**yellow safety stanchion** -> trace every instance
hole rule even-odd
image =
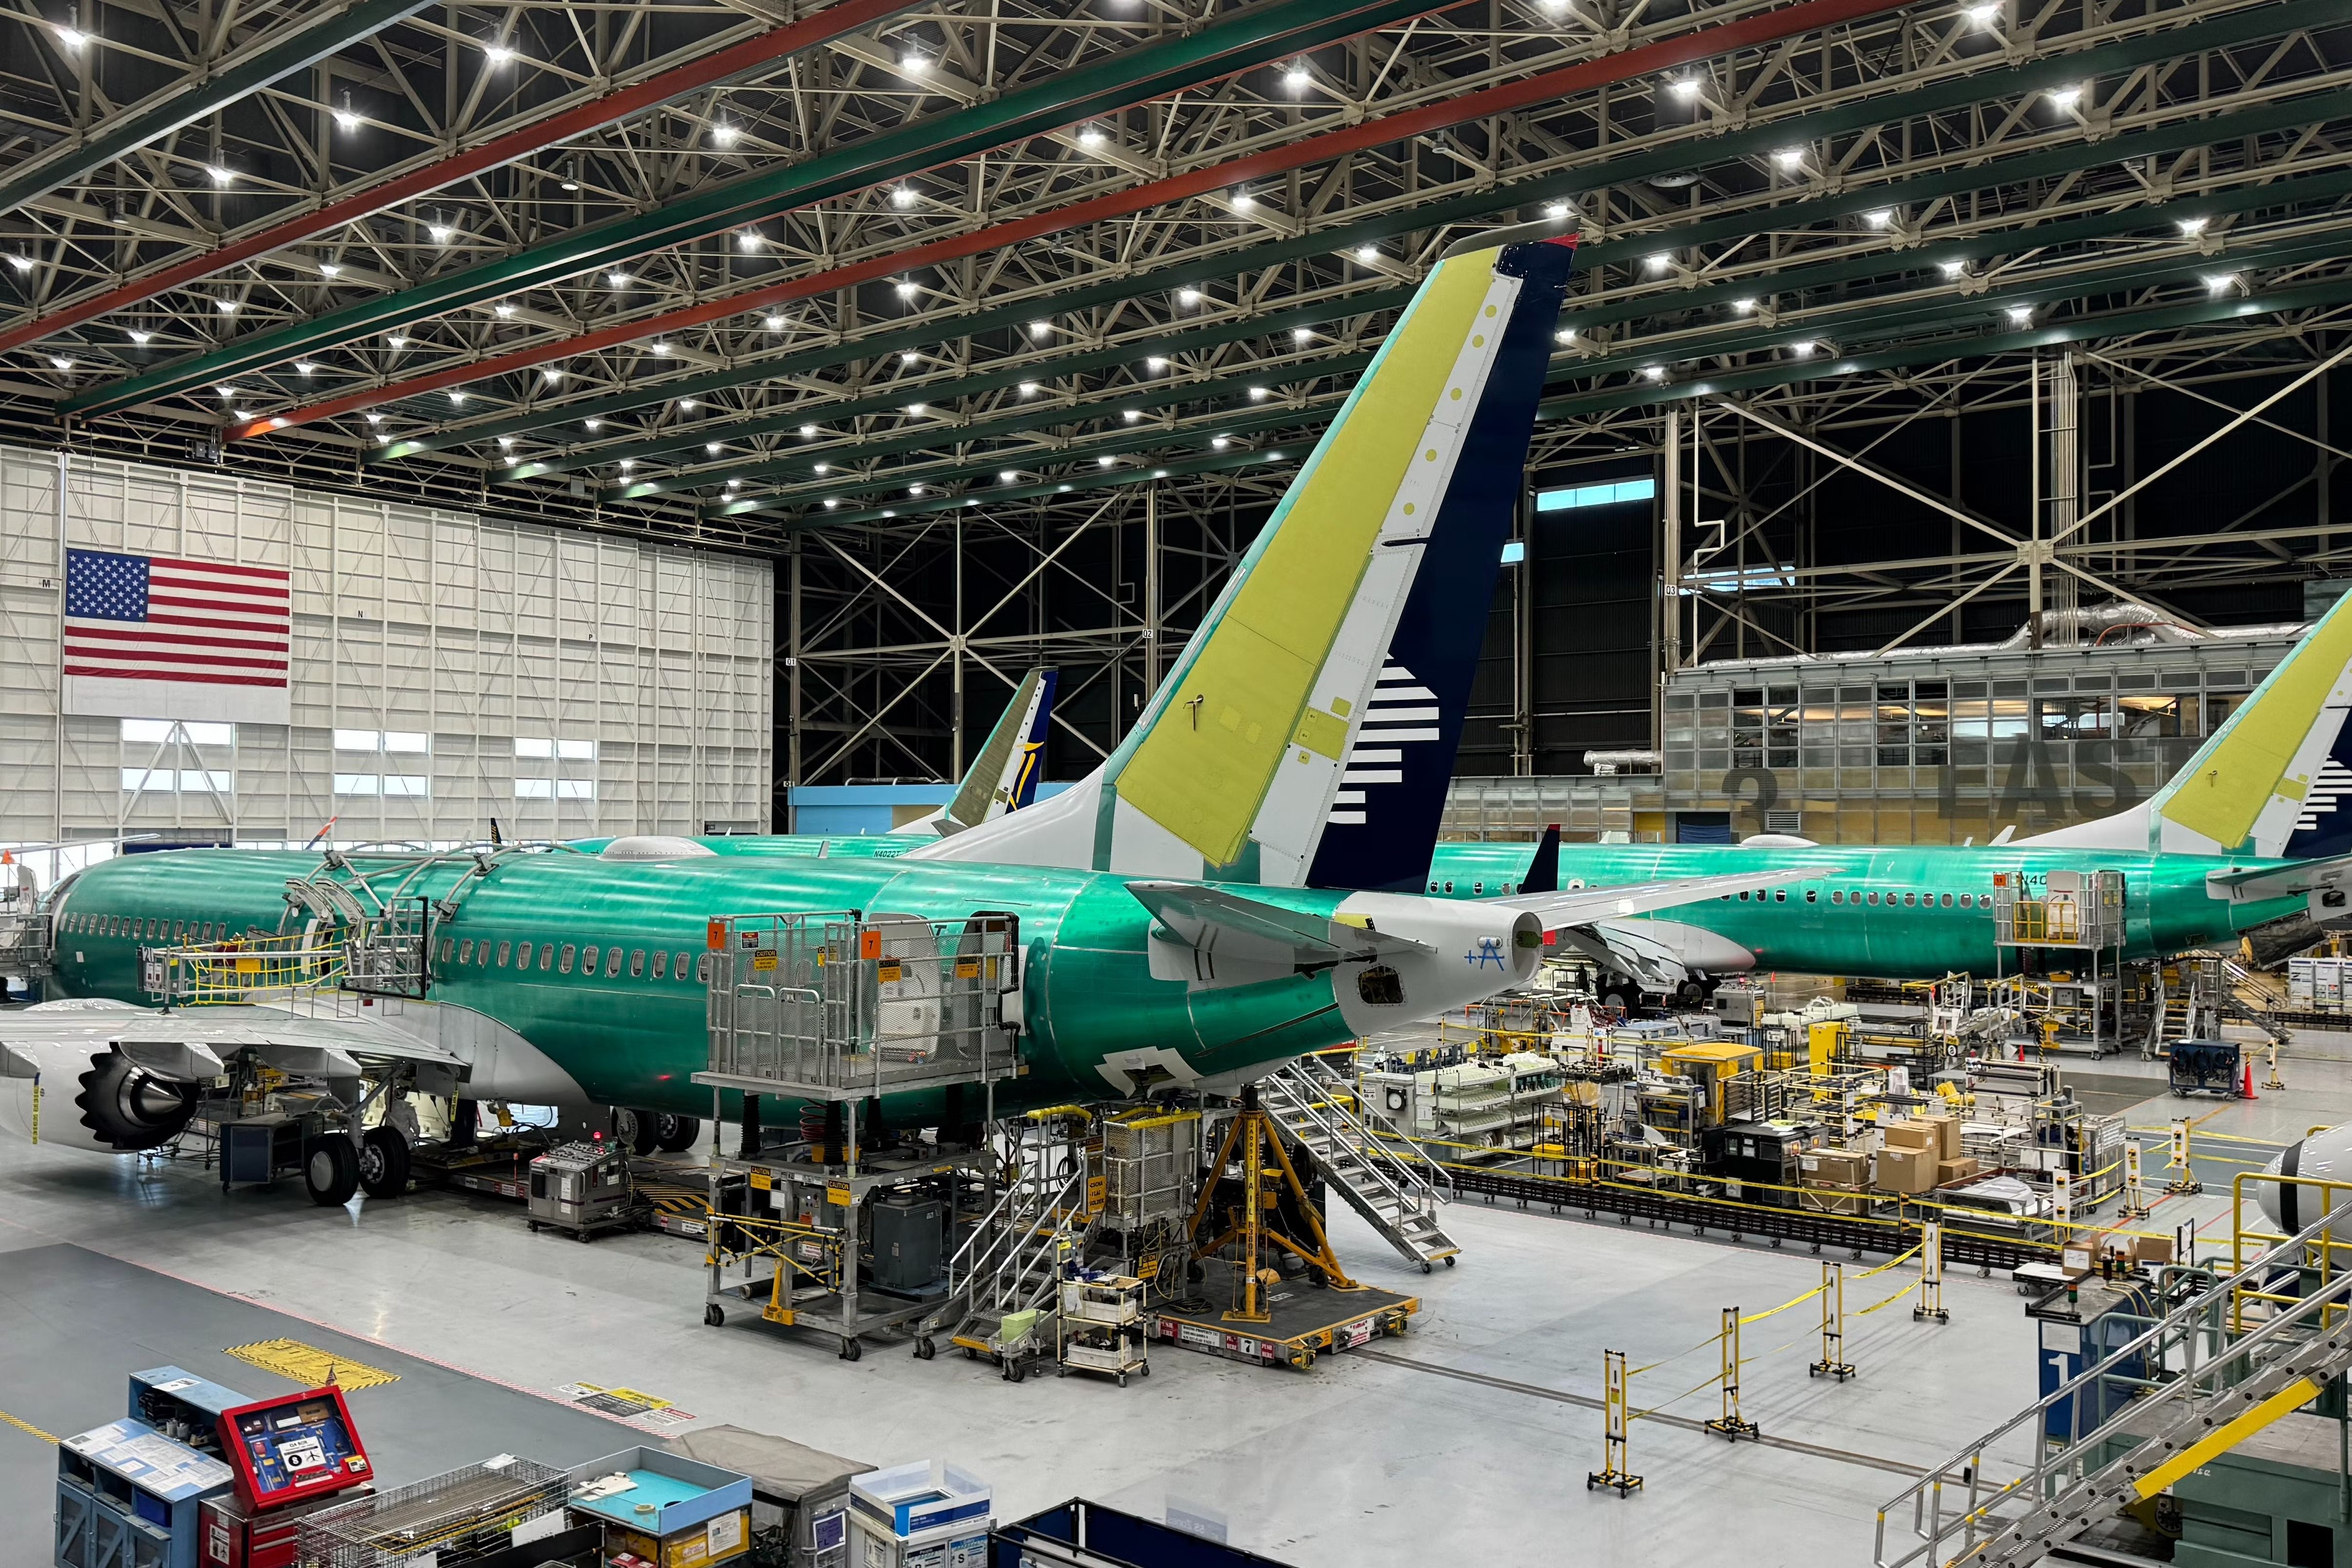
[[[1741,1317],[1736,1307],[1723,1309],[1723,1325],[1719,1340],[1722,1349],[1720,1366],[1721,1411],[1718,1417],[1705,1423],[1706,1427],[1736,1442],[1739,1437],[1760,1438],[1760,1426],[1741,1417],[1739,1405]]]
[[[2190,1161],[2190,1121],[2186,1118],[2175,1118],[2170,1125],[2171,1166],[2177,1173],[2165,1189],[2168,1194],[2178,1195],[2193,1195],[2202,1192],[2201,1183],[2196,1181]]]
[[[1824,1281],[1819,1293],[1822,1303],[1821,1321],[1822,1358],[1809,1366],[1809,1376],[1831,1375],[1841,1383],[1854,1373],[1856,1369],[1843,1357],[1843,1303],[1842,1265],[1825,1260],[1821,1266]]]
[[[1948,1322],[1948,1312],[1943,1302],[1943,1227],[1941,1222],[1928,1222],[1923,1225],[1923,1237],[1920,1248],[1921,1273],[1918,1284],[1921,1299],[1914,1308],[1915,1321],[1933,1319],[1940,1323]]]
[[[2151,1212],[2142,1185],[2142,1162],[2139,1144],[2126,1137],[2124,1155],[2125,1181],[2118,1217],[2126,1219],[2145,1217]]]
[[[1588,1491],[1597,1488],[1614,1489],[1622,1499],[1643,1485],[1643,1478],[1628,1470],[1629,1403],[1629,1377],[1624,1352],[1604,1350],[1604,1469],[1588,1473]]]
[[[2287,1087],[2279,1072],[2279,1044],[2273,1039],[2268,1047],[2268,1076],[2263,1087],[2267,1089],[2283,1089]]]

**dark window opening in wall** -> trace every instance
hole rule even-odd
[[[1358,978],[1359,995],[1366,1004],[1375,1005],[1400,1005],[1404,999],[1400,973],[1391,966],[1377,964],[1361,971]]]

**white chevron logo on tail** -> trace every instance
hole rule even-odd
[[[2316,777],[2294,825],[2294,832],[2315,829],[2323,818],[2340,809],[2345,796],[2352,794],[2352,770],[2331,756],[2322,762]]]
[[[1442,732],[1437,699],[1409,669],[1391,662],[1382,668],[1359,728],[1349,747],[1328,821],[1334,824],[1363,824],[1367,819],[1365,785],[1402,783],[1403,746],[1438,742]]]

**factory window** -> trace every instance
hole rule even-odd
[[[332,776],[332,792],[340,795],[372,796],[380,794],[380,775],[370,773],[338,773]]]
[[[562,945],[558,972],[564,974],[570,974],[572,971],[576,948],[573,944],[567,943]]]
[[[508,966],[512,944],[507,942],[500,942],[498,947],[496,962],[498,967],[504,968]]]
[[[469,964],[472,961],[474,943],[473,939],[467,939],[460,943],[457,953],[457,963],[461,965]]]
[[[173,741],[173,731],[176,727],[190,745],[230,747],[235,742],[235,725],[227,723],[180,722],[163,720],[124,720],[121,725],[121,740],[128,743],[162,745]]]
[[[394,797],[425,798],[430,795],[430,780],[427,775],[415,774],[388,774],[382,776],[382,795]]]
[[[2037,698],[2040,737],[2045,741],[2091,740],[2105,741],[2112,735],[2111,711],[2105,697]]]
[[[445,937],[440,942],[439,956],[440,962],[445,965],[450,963],[455,952],[455,940]]]
[[[1541,513],[1618,504],[1651,500],[1655,494],[1655,479],[1647,476],[1613,482],[1600,483],[1536,492],[1536,510]]]
[[[607,948],[604,969],[606,976],[617,976],[621,970],[623,950],[617,946]]]
[[[632,978],[641,977],[645,974],[646,957],[644,950],[632,950],[629,958],[629,973]]]
[[[538,968],[542,972],[546,972],[550,967],[554,956],[555,950],[553,944],[542,944],[540,949]]]
[[[518,970],[528,970],[530,966],[533,952],[533,943],[526,942],[518,944],[514,967]]]
[[[677,977],[682,981],[688,979],[690,971],[688,952],[681,951],[675,955],[674,972]]]
[[[667,950],[656,950],[652,956],[652,978],[658,980],[667,978],[668,953]]]
[[[595,799],[597,783],[593,779],[562,778],[553,781],[555,799]]]
[[[553,799],[553,781],[547,779],[519,779],[515,781],[516,798],[520,799]]]

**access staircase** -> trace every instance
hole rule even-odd
[[[2290,1032],[2276,1016],[2285,1008],[2284,985],[2276,976],[2250,969],[2227,957],[2194,956],[2179,959],[2176,970],[2182,984],[2177,991],[2158,973],[2161,992],[2147,1055],[2168,1055],[2170,1046],[2182,1040],[2220,1038],[2222,1024],[2232,1019],[2258,1030],[2277,1047],[2290,1043]]]
[[[1024,1345],[1052,1343],[1056,1287],[1063,1259],[1081,1252],[1087,1226],[1086,1205],[1089,1169],[1082,1142],[1029,1128],[1018,1140],[1007,1163],[1013,1174],[995,1202],[949,1259],[947,1300],[918,1330],[924,1338],[951,1324],[950,1342],[973,1352],[1017,1357]]]
[[[1353,1086],[1340,1069],[1323,1057],[1311,1055],[1285,1065],[1256,1082],[1261,1104],[1293,1139],[1306,1148],[1327,1184],[1406,1259],[1429,1273],[1440,1258],[1450,1264],[1459,1249],[1437,1221],[1437,1209],[1452,1195],[1433,1184],[1422,1161],[1398,1158],[1390,1151],[1407,1142],[1402,1131],[1361,1105]]]
[[[2352,1219],[2351,1202],[2266,1251],[2245,1269],[2199,1292],[2049,1394],[1916,1479],[1878,1510],[1876,1568],[1990,1568],[2033,1563],[2125,1504],[2148,1498],[2316,1397],[2325,1384],[2352,1365],[2352,1272],[2313,1266],[2324,1235]],[[2019,1472],[2005,1483],[1988,1479],[1988,1465]]]

